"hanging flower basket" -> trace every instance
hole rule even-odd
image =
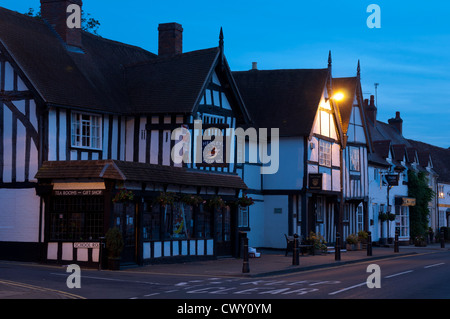
[[[381,222],[390,221],[394,221],[396,217],[396,215],[391,213],[380,213],[379,216],[379,218]]]
[[[159,196],[155,198],[155,203],[159,204],[164,207],[168,205],[173,205],[176,199],[176,195],[174,193],[168,192],[161,192]]]
[[[125,188],[121,188],[116,194],[112,200],[115,203],[131,201],[133,201],[134,197],[134,193],[130,190],[128,190]]]
[[[241,197],[237,200],[237,204],[242,207],[246,207],[250,206],[254,204],[254,199],[253,201],[252,197],[249,197],[246,195]]]
[[[219,196],[214,196],[206,201],[206,203],[205,203],[208,208],[212,208],[216,209],[225,207],[226,205],[225,201]]]
[[[188,205],[194,206],[198,206],[200,204],[204,202],[204,201],[201,196],[196,195],[192,195],[186,194],[181,199],[182,202]]]

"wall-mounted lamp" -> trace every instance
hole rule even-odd
[[[332,99],[336,101],[342,101],[345,97],[345,96],[342,92],[338,92],[336,93],[330,97],[326,98],[325,97],[325,102],[326,102],[331,99]]]

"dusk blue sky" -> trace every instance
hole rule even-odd
[[[328,51],[332,52],[334,77],[355,76],[358,58],[361,64],[361,77],[365,99],[375,92],[374,83],[378,83],[378,119],[385,122],[399,110],[403,119],[403,135],[407,138],[418,140],[446,148],[450,146],[450,41],[450,1],[406,1],[356,0],[334,1],[330,0],[314,1],[248,1],[244,0],[220,1],[188,1],[108,0],[83,0],[85,11],[102,23],[98,33],[103,37],[139,46],[157,54],[158,23],[177,22],[183,25],[184,52],[217,46],[220,27],[224,30],[226,56],[233,71],[249,70],[252,62],[258,62],[258,69],[303,68],[327,68]],[[39,9],[40,0],[1,0],[0,6],[23,13],[30,8]],[[379,5],[381,12],[381,29],[369,29],[366,22],[370,14],[366,10],[371,3]]]

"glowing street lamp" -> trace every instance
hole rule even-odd
[[[345,97],[345,96],[342,92],[338,92],[334,94],[330,97],[325,99],[325,101],[327,101],[331,99],[335,100],[336,101],[342,101]]]

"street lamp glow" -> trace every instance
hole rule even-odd
[[[336,101],[342,101],[344,98],[345,97],[343,93],[342,92],[338,92],[334,94],[332,98]]]

